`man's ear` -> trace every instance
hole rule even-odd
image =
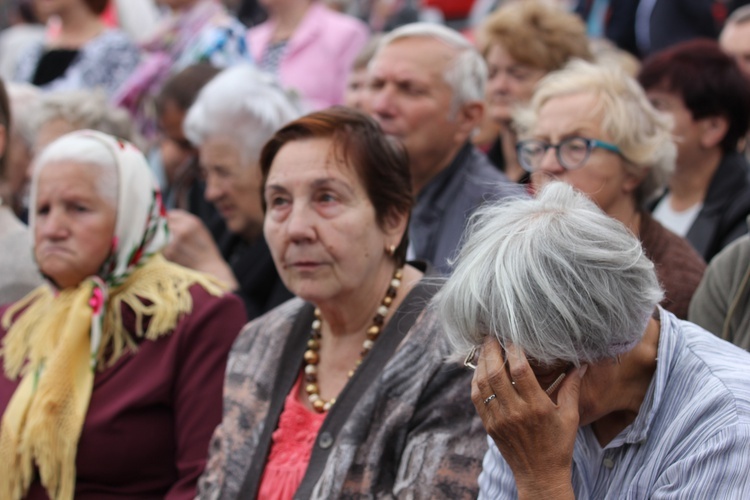
[[[463,143],[471,136],[476,129],[481,126],[485,111],[485,106],[483,102],[479,101],[471,101],[460,106],[456,113],[455,120],[458,126],[457,128],[456,137],[458,143]]]
[[[728,132],[729,124],[728,119],[723,116],[713,116],[699,120],[701,128],[700,141],[701,146],[707,149],[718,147]]]

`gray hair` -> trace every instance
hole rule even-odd
[[[743,5],[732,12],[730,16],[726,19],[725,23],[725,27],[731,25],[738,24],[736,25],[747,23],[750,19],[750,5]]]
[[[13,119],[11,129],[16,139],[20,139],[24,142],[24,146],[30,149],[33,147],[34,129],[30,119],[34,109],[42,95],[41,91],[37,87],[27,83],[13,82],[6,83],[6,88],[8,95]]]
[[[605,214],[583,194],[561,182],[552,182],[533,199],[516,199],[484,207],[474,215],[455,270],[434,300],[452,345],[457,351],[466,353],[471,347],[481,344],[487,335],[494,335],[503,346],[511,343],[539,362],[549,364],[562,360],[576,364],[596,362],[629,351],[640,340],[650,316],[663,297],[652,262],[646,257],[638,240],[623,224]]]
[[[41,127],[49,121],[62,120],[69,124],[76,130],[89,129],[105,133],[132,142],[136,139],[132,119],[126,110],[112,106],[108,101],[105,93],[99,90],[75,90],[54,92],[42,95],[36,103],[29,111],[29,129],[33,137],[27,137],[30,144],[34,144],[36,140],[36,135]]]
[[[34,160],[33,167],[32,190],[36,189],[39,177],[42,171],[51,165],[63,163],[72,163],[89,165],[96,168],[96,185],[99,196],[114,209],[117,210],[118,192],[118,171],[117,162],[111,150],[101,141],[93,137],[77,134],[66,134],[52,142],[41,151]]]
[[[183,128],[185,135],[194,145],[199,146],[212,137],[226,137],[233,141],[240,150],[245,163],[257,162],[263,145],[271,138],[277,129],[300,116],[301,112],[298,103],[279,86],[273,76],[248,65],[238,65],[225,70],[212,79],[201,91],[185,117]]]
[[[535,125],[540,109],[552,98],[573,94],[590,93],[599,98],[599,106],[602,118],[602,129],[608,133],[620,150],[626,161],[625,167],[633,174],[644,177],[634,194],[638,205],[642,207],[661,194],[674,168],[676,157],[676,147],[672,138],[672,121],[669,116],[656,110],[646,96],[641,86],[621,69],[613,66],[603,66],[580,60],[573,60],[561,70],[550,73],[540,81],[529,105],[519,110],[513,117],[520,136],[527,136]]]
[[[452,106],[452,113],[456,112],[462,105],[472,102],[484,102],[485,88],[488,76],[487,66],[483,58],[476,48],[458,32],[445,26],[423,22],[404,25],[392,31],[383,38],[378,47],[376,54],[390,44],[402,39],[411,38],[431,38],[447,45],[457,51],[457,55],[444,74],[444,79],[453,91]]]

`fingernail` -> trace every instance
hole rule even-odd
[[[579,378],[583,378],[588,368],[588,366],[589,365],[585,364],[581,366],[578,371]]]

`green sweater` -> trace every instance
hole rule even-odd
[[[745,235],[722,250],[710,263],[700,284],[691,301],[688,319],[726,340],[746,350],[750,350],[750,236]]]

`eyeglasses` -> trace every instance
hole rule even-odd
[[[593,149],[600,148],[621,155],[619,147],[613,144],[595,139],[580,137],[568,137],[555,145],[539,140],[534,139],[519,141],[516,146],[519,163],[526,171],[532,173],[540,168],[543,159],[550,148],[555,149],[556,158],[560,165],[568,171],[582,167],[588,159]]]
[[[477,366],[478,358],[480,354],[482,346],[476,344],[468,353],[464,361],[464,366],[472,370],[476,370]],[[554,393],[555,391],[560,385],[574,364],[568,363],[565,368],[544,391],[548,396]],[[507,362],[507,357],[504,363]]]

